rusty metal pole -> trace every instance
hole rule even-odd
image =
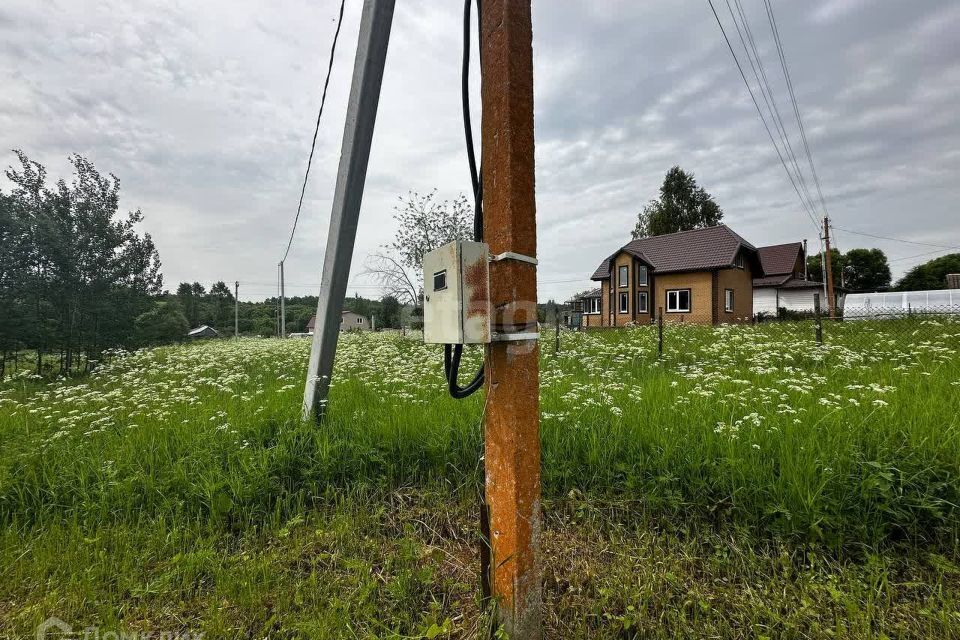
[[[541,525],[538,343],[534,340],[491,342],[486,351],[485,490],[489,521],[490,582],[498,618],[510,638],[522,640],[541,638],[542,587],[538,559],[538,539]],[[483,0],[480,14],[484,236],[492,254],[511,252],[535,258],[536,251],[531,0]],[[490,278],[493,331],[500,333],[536,332],[538,327],[535,263],[505,259],[491,264]]]

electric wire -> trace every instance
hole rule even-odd
[[[474,240],[480,242],[483,238],[482,189],[482,168],[478,168],[474,147],[469,100],[469,70],[471,15],[472,0],[464,0],[463,57],[461,79],[461,93],[465,140],[469,168],[474,197]],[[459,367],[463,351],[463,344],[444,344],[444,371],[450,395],[456,399],[466,398],[478,390],[484,383],[484,369],[482,365],[471,381],[466,386],[460,387],[458,379]],[[479,39],[479,30],[480,0],[476,0],[478,9],[478,41]]]
[[[765,7],[777,50],[788,91],[800,133],[805,152],[821,205],[825,216],[829,216],[823,194],[819,177],[817,173],[796,98],[792,80],[784,52],[776,20],[770,0],[764,0]]]
[[[835,230],[839,230],[848,233],[868,237],[916,245],[935,247],[948,250],[960,250],[960,246],[950,245],[944,245],[940,244],[916,241],[864,232],[842,227],[838,227],[831,225]]]
[[[819,230],[820,226],[815,217],[810,211],[793,175],[777,144],[746,75],[717,12],[712,0],[707,0],[723,36],[753,103],[782,165],[805,210],[815,227]]]
[[[727,7],[752,70],[772,121],[777,131],[786,156],[790,161],[801,188],[810,207],[808,213],[815,213],[816,208],[806,180],[797,160],[795,152],[777,104],[773,89],[769,81],[761,58],[747,17],[742,7],[740,0],[734,0],[740,18],[739,22],[735,16],[729,0],[725,0]],[[740,23],[744,25],[741,33]]]
[[[344,12],[345,0],[341,0],[336,28],[330,52],[329,60],[314,132],[298,205],[288,242],[281,262],[285,262],[289,254],[301,212],[316,145],[321,118],[323,111],[329,83]]]

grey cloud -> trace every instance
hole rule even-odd
[[[125,208],[141,208],[160,249],[167,281],[239,279],[250,296],[269,292],[295,210],[339,2],[290,2],[271,9],[252,1],[148,5],[64,3],[55,11],[24,0],[8,0],[0,9],[0,122],[3,148],[19,147],[62,174],[67,154],[79,151],[122,178]],[[756,244],[817,237],[780,165],[706,4],[695,2],[560,2],[537,0],[534,4],[535,107],[541,296],[561,299],[585,287],[597,261],[625,241],[643,204],[655,196],[664,172],[675,163],[690,169],[725,209],[728,223]],[[828,0],[817,4],[774,2],[786,52],[830,211],[841,226],[908,238],[960,244],[960,221],[955,213],[960,137],[955,115],[960,107],[960,42],[952,36],[960,20],[960,8],[947,0],[917,3]],[[413,188],[451,198],[469,189],[459,102],[461,6],[423,1],[397,4],[351,282],[369,293],[360,274],[365,256],[390,239],[395,198]],[[288,281],[298,286],[318,281],[359,21],[359,3],[348,4],[302,218],[287,267]],[[743,1],[789,129],[794,127],[761,2]],[[841,246],[880,246],[894,258],[920,254],[915,246],[840,235]],[[479,127],[479,79],[474,62],[474,126]],[[894,263],[902,271],[923,258]]]

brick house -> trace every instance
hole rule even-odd
[[[648,323],[655,320],[658,309],[663,309],[664,321],[687,322],[706,324],[749,322],[753,315],[753,280],[763,275],[757,248],[723,224],[712,227],[638,239],[631,241],[603,260],[591,277],[600,288],[580,297],[579,302],[583,312],[582,326],[589,327]]]

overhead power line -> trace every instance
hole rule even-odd
[[[725,0],[731,18],[737,31],[741,44],[749,62],[758,86],[779,137],[783,149],[786,156],[790,161],[799,185],[809,205],[808,213],[813,221],[816,207],[803,173],[798,163],[790,137],[779,110],[772,86],[769,81],[746,14],[743,9],[740,0],[735,0],[739,22],[730,4],[730,0]],[[743,26],[742,32],[740,28],[741,22]]]
[[[898,262],[900,261],[909,260],[917,258],[945,252],[946,251],[950,251],[950,249],[938,249],[931,251],[922,253],[909,256],[894,258],[888,260],[888,263]]]
[[[790,168],[773,135],[757,99],[734,49],[712,0],[707,0],[723,36],[753,103],[781,163],[803,207],[814,226],[819,230],[819,224],[808,203],[804,197]]]
[[[877,239],[881,239],[909,244],[924,246],[937,247],[941,249],[952,250],[960,250],[960,246],[940,244],[909,240],[906,239],[869,233],[832,225],[835,230],[843,231],[847,233],[869,237]]]
[[[828,215],[819,177],[817,173],[799,109],[791,77],[782,44],[776,20],[770,0],[764,0],[765,7],[784,76],[787,87],[808,162],[815,184],[824,215]]]
[[[314,132],[298,205],[287,245],[281,262],[285,261],[289,253],[297,226],[304,199],[318,135],[319,126],[326,98],[333,63],[344,12],[345,0],[341,0],[336,28],[331,48],[329,60]]]

